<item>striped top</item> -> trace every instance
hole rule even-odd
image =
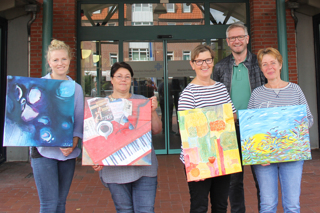
[[[198,108],[202,108],[206,107],[219,105],[229,103],[231,103],[233,112],[233,113],[237,112],[231,100],[226,88],[223,83],[217,82],[213,85],[207,86],[203,86],[192,84],[190,83],[183,91],[179,99],[178,107],[178,111],[187,110]],[[181,149],[180,160],[184,163],[183,149],[181,145]]]
[[[249,99],[248,109],[265,108],[278,107],[296,105],[306,105],[308,122],[309,124],[309,129],[313,124],[313,117],[311,113],[306,99],[301,88],[297,84],[289,82],[289,83],[286,87],[278,89],[273,89],[265,87],[264,85],[257,88],[252,92],[250,100]]]

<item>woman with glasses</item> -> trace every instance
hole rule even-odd
[[[215,81],[211,79],[214,63],[214,57],[213,52],[209,46],[203,45],[199,45],[191,52],[191,59],[190,64],[194,71],[195,69],[196,77],[191,82],[183,91],[180,97],[178,107],[179,111],[218,105],[229,103],[232,103],[230,98],[226,88],[222,83]],[[208,209],[208,196],[210,193],[211,209],[212,212],[227,212],[227,204],[230,179],[230,175],[216,177],[205,179],[198,181],[188,182],[191,203],[190,212],[193,213],[205,213]],[[234,116],[236,119],[236,111],[233,104],[232,105]],[[183,149],[180,158],[183,163],[184,163]]]
[[[99,172],[100,178],[103,184],[107,187],[109,187],[115,206],[117,212],[154,212],[154,206],[157,184],[157,172],[158,164],[153,145],[152,147],[151,156],[152,166],[106,166],[106,167],[99,165],[93,166],[94,170]],[[115,100],[120,98],[131,99],[143,99],[147,98],[141,95],[136,95],[129,92],[133,75],[133,71],[129,64],[122,62],[113,63],[110,74],[113,87],[113,93],[107,97],[111,100]],[[151,102],[151,126],[152,134],[159,134],[162,130],[162,124],[160,119],[156,112],[157,104],[158,106],[157,98],[154,96],[150,98]]]

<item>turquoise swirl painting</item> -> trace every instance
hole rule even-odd
[[[244,165],[264,164],[281,162],[305,160],[311,159],[310,145],[307,114],[305,105],[299,105],[293,106],[256,109],[239,110],[240,134],[241,136],[242,160]]]
[[[3,146],[31,146],[54,147],[70,147],[73,143],[74,106],[75,81],[58,80],[39,78],[34,78],[15,76],[7,76],[6,104],[4,130],[4,135]]]

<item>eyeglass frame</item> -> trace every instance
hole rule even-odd
[[[241,36],[230,37],[226,38],[231,42],[235,42],[237,38],[239,40],[237,41],[242,41],[249,35],[239,35]]]
[[[132,77],[130,76],[124,76],[118,75],[120,76],[113,76],[113,78],[115,78],[120,81],[124,79],[126,81],[131,81]]]
[[[205,61],[207,65],[214,63],[213,62],[213,57],[210,58],[208,58],[203,60],[199,59],[197,60],[193,60],[194,63],[198,66],[202,66]],[[202,63],[201,64],[197,64],[197,61],[202,61]],[[206,61],[209,60],[211,59],[211,62],[209,63]]]

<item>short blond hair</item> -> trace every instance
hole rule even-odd
[[[283,61],[282,55],[280,53],[277,49],[271,47],[267,47],[269,48],[260,49],[257,54],[258,63],[261,69],[262,63],[262,58],[266,55],[270,55],[276,58],[280,65],[282,65]]]
[[[230,37],[229,36],[228,34],[230,30],[234,29],[235,28],[242,28],[244,31],[246,36],[247,34],[248,36],[248,30],[246,26],[241,22],[236,22],[232,24],[227,28],[226,33],[226,38]]]
[[[191,61],[195,60],[196,57],[199,56],[200,53],[204,52],[209,51],[213,59],[214,57],[214,53],[210,46],[201,44],[197,46],[192,50],[191,55]]]

